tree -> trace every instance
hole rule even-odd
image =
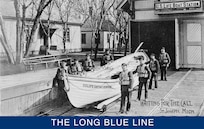
[[[17,22],[16,23],[16,63],[21,63],[23,55],[23,43],[22,43],[24,39],[25,22],[26,16],[26,9],[32,4],[33,4],[34,1],[32,0],[33,1],[27,0],[14,0],[14,5],[16,13]],[[21,13],[21,8],[22,10],[22,16]]]
[[[123,47],[121,46],[125,45],[124,54],[126,57],[128,47],[129,37],[129,30],[128,32],[129,28],[128,29],[129,25],[128,23],[130,19],[130,17],[126,12],[122,11],[121,12],[121,16],[119,20],[119,36],[120,38],[119,45],[121,48],[118,49],[121,49]]]
[[[82,16],[82,21],[84,21],[84,24],[88,24],[88,28],[91,28],[92,29],[91,40],[91,54],[92,56],[93,48],[93,40],[95,39],[96,35],[95,36],[96,28],[96,24],[98,20],[97,21],[98,17],[98,13],[99,14],[97,11],[99,8],[97,2],[99,0],[75,0],[78,6],[76,6],[75,11],[79,12]]]
[[[16,0],[14,0],[14,5],[16,12],[16,16],[17,20],[16,25],[16,63],[20,63],[20,58],[21,44],[20,38],[21,26],[21,21],[20,6],[20,1]]]
[[[38,27],[40,21],[40,17],[44,10],[52,1],[53,0],[40,0],[40,2],[37,9],[37,13],[34,19],[34,22],[32,27],[30,37],[29,35],[28,41],[26,45],[26,49],[25,56],[28,57],[30,53],[31,49],[34,39],[34,35]]]
[[[130,17],[129,17],[128,13],[125,12],[119,9],[118,10],[118,6],[121,1],[122,0],[116,0],[116,1],[112,9],[110,9],[108,13],[110,17],[110,18],[114,24],[115,26],[115,30],[117,27],[119,34],[119,41],[118,48],[117,48],[120,53],[122,48],[124,45],[125,49],[124,54],[126,55],[127,50],[128,34],[128,22]],[[115,31],[114,34],[115,36]],[[115,38],[114,39],[115,41]],[[113,45],[114,47],[114,44]]]
[[[100,34],[102,27],[102,25],[104,21],[107,17],[107,13],[113,6],[116,0],[78,0],[79,5],[77,11],[78,11],[87,19],[91,18],[90,23],[91,23],[90,27],[92,27],[93,36],[95,39],[95,53],[94,58],[96,59],[97,57],[98,49],[100,42]],[[91,16],[90,14],[90,7],[92,11]]]
[[[70,37],[67,36],[71,36],[69,34],[69,28],[68,23],[72,10],[74,6],[74,0],[55,0],[55,3],[57,7],[59,12],[59,16],[61,21],[63,24],[63,37],[64,53],[66,50],[66,44],[67,40],[70,40]]]
[[[107,15],[107,12],[110,10],[111,6],[112,8],[115,2],[115,0],[112,1],[112,3],[108,3],[108,6],[104,3],[108,1],[104,0],[103,0],[101,1],[102,5],[101,3],[100,15],[98,23],[96,29],[96,33],[97,31],[96,36],[96,40],[95,44],[96,42],[95,54],[94,58],[97,59],[98,48],[100,41],[100,32],[102,28],[102,25]]]
[[[54,1],[52,1],[47,7],[45,11],[44,12],[47,16],[47,26],[44,27],[44,26],[41,21],[39,22],[43,25],[41,25],[45,35],[47,39],[47,45],[45,42],[45,44],[47,47],[48,49],[51,43],[51,35],[49,34],[51,34],[50,30],[51,24],[50,20],[51,18],[54,5]]]
[[[9,43],[7,38],[6,35],[4,23],[1,13],[0,14],[0,26],[2,33],[2,37],[0,34],[0,40],[5,51],[8,57],[8,61],[13,64],[15,64],[14,56],[13,55],[10,46],[9,48]]]

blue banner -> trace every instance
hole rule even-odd
[[[0,117],[0,129],[60,129],[77,128],[81,128],[85,129],[91,128],[95,129],[104,128],[110,129],[108,128],[140,128],[145,129],[149,128],[154,129],[204,129],[204,117]]]

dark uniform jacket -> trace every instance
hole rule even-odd
[[[69,66],[68,69],[68,73],[74,75],[75,75],[79,74],[83,72],[83,68],[82,68],[81,64],[76,65],[78,64],[73,64]]]
[[[56,78],[60,80],[64,80],[64,76],[65,77],[67,73],[67,69],[65,68],[58,68],[56,75]]]
[[[105,65],[111,61],[115,59],[114,58],[112,54],[104,54],[102,57],[101,62],[101,66]]]
[[[77,74],[77,69],[75,65],[73,64],[71,64],[68,68],[68,72],[69,74],[73,74],[73,75]]]
[[[55,78],[53,80],[53,84],[54,86],[58,85],[58,87],[63,88],[64,88],[65,84],[64,86],[64,80],[68,73],[67,68],[58,68],[57,71]]]
[[[83,61],[82,65],[84,70],[87,71],[91,71],[95,66],[93,60],[89,59],[91,60],[87,60],[87,59]]]

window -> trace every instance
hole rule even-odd
[[[63,35],[64,39],[66,42],[70,42],[70,29],[68,28],[67,27],[66,31],[64,31]]]
[[[116,40],[119,41],[119,35],[116,35]]]
[[[187,41],[190,42],[201,42],[201,36],[202,38],[201,34],[202,30],[201,29],[201,24],[195,23],[191,23],[187,24]]]
[[[86,34],[82,34],[82,35],[81,39],[82,38],[81,42],[83,43],[81,44],[86,44]]]
[[[202,55],[201,52],[202,54],[202,50],[201,46],[187,46],[187,60],[188,64],[198,64],[198,65],[202,64],[202,57],[201,59]]]
[[[107,42],[110,43],[110,35],[111,34],[107,33]]]

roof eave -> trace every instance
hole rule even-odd
[[[12,20],[17,20],[17,18],[12,16],[1,16],[5,19]],[[74,25],[81,26],[84,24],[82,23],[72,22],[68,22],[68,25]],[[50,20],[51,23],[58,24],[64,24],[60,21],[58,21]],[[29,21],[33,21],[33,19],[31,18],[27,18],[24,20]],[[43,22],[48,21],[43,19],[41,21]]]

